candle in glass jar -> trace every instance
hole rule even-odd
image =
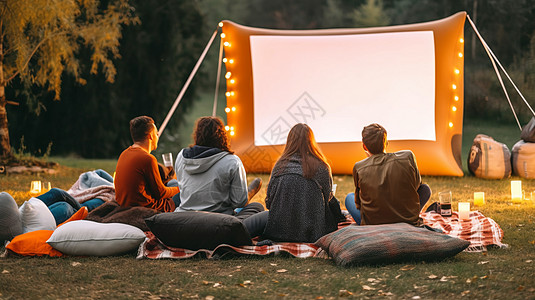
[[[474,205],[479,206],[481,206],[485,204],[484,192],[474,192]]]
[[[511,183],[511,198],[513,202],[520,202],[522,199],[522,182],[519,180],[512,180]]]
[[[31,184],[30,193],[35,194],[40,193],[41,191],[41,181],[31,181]]]
[[[458,205],[459,219],[460,219],[464,220],[469,219],[470,207],[470,203],[468,202],[459,202]]]

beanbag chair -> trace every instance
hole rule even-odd
[[[414,226],[404,223],[394,223],[396,224],[372,225],[364,226],[350,225],[320,238],[315,244],[319,246],[333,258],[336,264],[343,266],[362,264],[389,263],[407,260],[435,260],[453,256],[462,251],[469,246],[470,242],[423,228]]]
[[[29,200],[24,202],[22,206],[19,209],[21,216],[23,233],[25,233],[37,230],[54,230],[56,227],[56,222],[54,217],[44,202],[37,198],[32,198]]]
[[[41,256],[48,255],[46,256],[56,257],[63,256],[63,254],[48,244],[46,242],[54,232],[51,230],[36,230],[19,235],[14,238],[6,247],[6,249],[13,253],[24,256]]]
[[[535,142],[535,117],[532,117],[528,124],[525,125],[522,129],[521,135],[521,139],[525,141],[526,142]]]
[[[481,134],[478,134],[474,140],[468,156],[468,168],[470,172],[477,177],[489,179],[499,179],[508,178],[511,174],[511,153],[505,144],[495,141],[492,137]]]
[[[1,192],[0,195],[0,243],[3,245],[5,241],[10,241],[14,237],[23,233],[22,226],[21,216],[17,205],[15,201],[11,195],[5,192]]]
[[[514,145],[512,149],[512,161],[513,173],[521,177],[531,179],[535,178],[535,143],[528,143],[521,140]]]
[[[55,249],[69,255],[98,256],[106,256],[122,254],[136,249],[146,237],[144,233],[139,229],[131,225],[116,223],[100,223],[84,220],[77,220],[65,224],[57,228],[47,241]]]
[[[247,230],[241,221],[233,216],[219,213],[196,211],[190,211],[186,212],[178,212],[162,213],[146,219],[145,221],[152,232],[161,242],[167,246],[192,250],[196,250],[203,249],[212,250],[220,244],[226,244],[234,246],[252,245],[252,240]]]

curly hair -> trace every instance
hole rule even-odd
[[[200,117],[196,122],[195,129],[193,133],[193,139],[195,145],[216,148],[226,151],[232,154],[234,152],[230,150],[230,147],[227,134],[225,130],[223,122],[220,118],[214,117]]]

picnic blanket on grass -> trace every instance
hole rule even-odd
[[[487,246],[494,246],[506,248],[508,245],[501,242],[503,238],[503,231],[497,223],[493,219],[486,217],[478,211],[471,211],[467,220],[460,220],[457,212],[453,211],[451,217],[443,217],[438,213],[431,211],[432,212],[421,213],[420,216],[423,220],[424,224],[433,228],[441,229],[446,234],[458,238],[466,240],[470,242],[470,246],[463,251],[470,252],[482,252],[487,250]]]
[[[327,253],[317,246],[312,243],[273,243],[273,245],[253,246],[246,246],[236,247],[224,244],[217,247],[213,250],[200,249],[195,251],[186,249],[167,247],[162,243],[150,232],[145,232],[147,239],[139,246],[137,259],[147,258],[152,259],[170,258],[177,259],[189,258],[198,255],[202,255],[207,258],[218,258],[231,253],[237,254],[260,255],[287,253],[295,257],[303,258],[312,257],[328,259]],[[458,238],[466,240],[470,242],[470,246],[463,251],[470,252],[481,252],[487,250],[487,246],[508,247],[508,245],[501,242],[503,238],[503,231],[500,227],[493,219],[486,217],[478,211],[471,211],[468,220],[460,220],[457,212],[452,212],[452,216],[445,218],[433,211],[420,214],[420,216],[423,220],[425,225],[435,228],[441,229],[445,234]],[[349,214],[345,213],[347,220],[344,222],[340,222],[338,227],[342,228],[354,222]]]
[[[165,258],[180,259],[189,258],[198,255],[207,258],[220,258],[226,255],[231,254],[262,255],[276,254],[283,253],[287,253],[295,257],[302,258],[314,257],[327,258],[323,250],[312,243],[273,243],[272,245],[254,246],[245,246],[235,247],[230,245],[224,244],[218,246],[212,250],[201,249],[199,250],[191,250],[179,248],[167,247],[156,238],[152,232],[145,232],[147,239],[139,246],[137,259],[149,258],[150,259],[161,259]]]
[[[295,257],[302,258],[314,257],[318,258],[329,259],[328,254],[319,247],[312,243],[275,242],[271,245],[253,246],[243,246],[237,247],[225,244],[220,245],[212,250],[203,249],[195,250],[191,250],[180,248],[169,247],[164,245],[151,231],[144,232],[147,236],[146,240],[139,246],[137,259],[149,258],[150,259],[158,259],[167,258],[180,259],[189,258],[197,255],[209,258],[220,258],[227,254],[250,255],[265,255],[286,253]],[[346,217],[346,221],[338,223],[338,228],[342,228],[354,222],[347,211],[342,211]]]

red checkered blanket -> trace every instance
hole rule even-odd
[[[320,248],[312,243],[273,243],[273,245],[253,246],[245,246],[237,247],[224,244],[220,245],[213,250],[199,249],[201,250],[191,250],[179,248],[167,247],[162,243],[150,232],[146,232],[147,238],[139,247],[137,258],[140,259],[145,258],[154,259],[169,258],[178,259],[189,258],[198,255],[208,258],[221,257],[228,254],[266,255],[271,254],[287,253],[295,257],[304,258],[311,257],[328,258],[328,255]],[[493,245],[507,248],[506,244],[501,243],[503,236],[503,231],[495,221],[486,217],[478,211],[471,211],[469,220],[459,220],[457,212],[453,212],[451,217],[445,218],[435,212],[422,213],[420,216],[423,220],[425,225],[435,228],[441,229],[446,234],[469,241],[472,244],[464,251],[473,252],[477,252],[486,251],[486,246]],[[355,222],[347,214],[347,221],[339,224],[339,229]]]
[[[154,259],[169,258],[180,259],[192,257],[196,255],[201,255],[207,258],[221,257],[230,253],[262,255],[275,254],[284,252],[298,258],[317,257],[326,258],[321,248],[311,243],[273,243],[273,245],[253,246],[244,246],[236,247],[224,244],[218,246],[213,250],[199,249],[201,250],[191,250],[179,248],[167,247],[162,243],[150,232],[146,232],[147,238],[139,247],[137,259],[147,258]]]
[[[486,217],[478,211],[471,211],[468,220],[460,220],[457,212],[452,212],[452,217],[443,217],[434,211],[430,212],[419,214],[425,224],[433,228],[440,228],[444,233],[453,237],[460,238],[468,241],[472,244],[464,251],[471,252],[479,252],[486,251],[486,247],[492,245],[500,247],[507,247],[508,245],[502,243],[503,235],[503,231],[497,223],[493,219]]]

